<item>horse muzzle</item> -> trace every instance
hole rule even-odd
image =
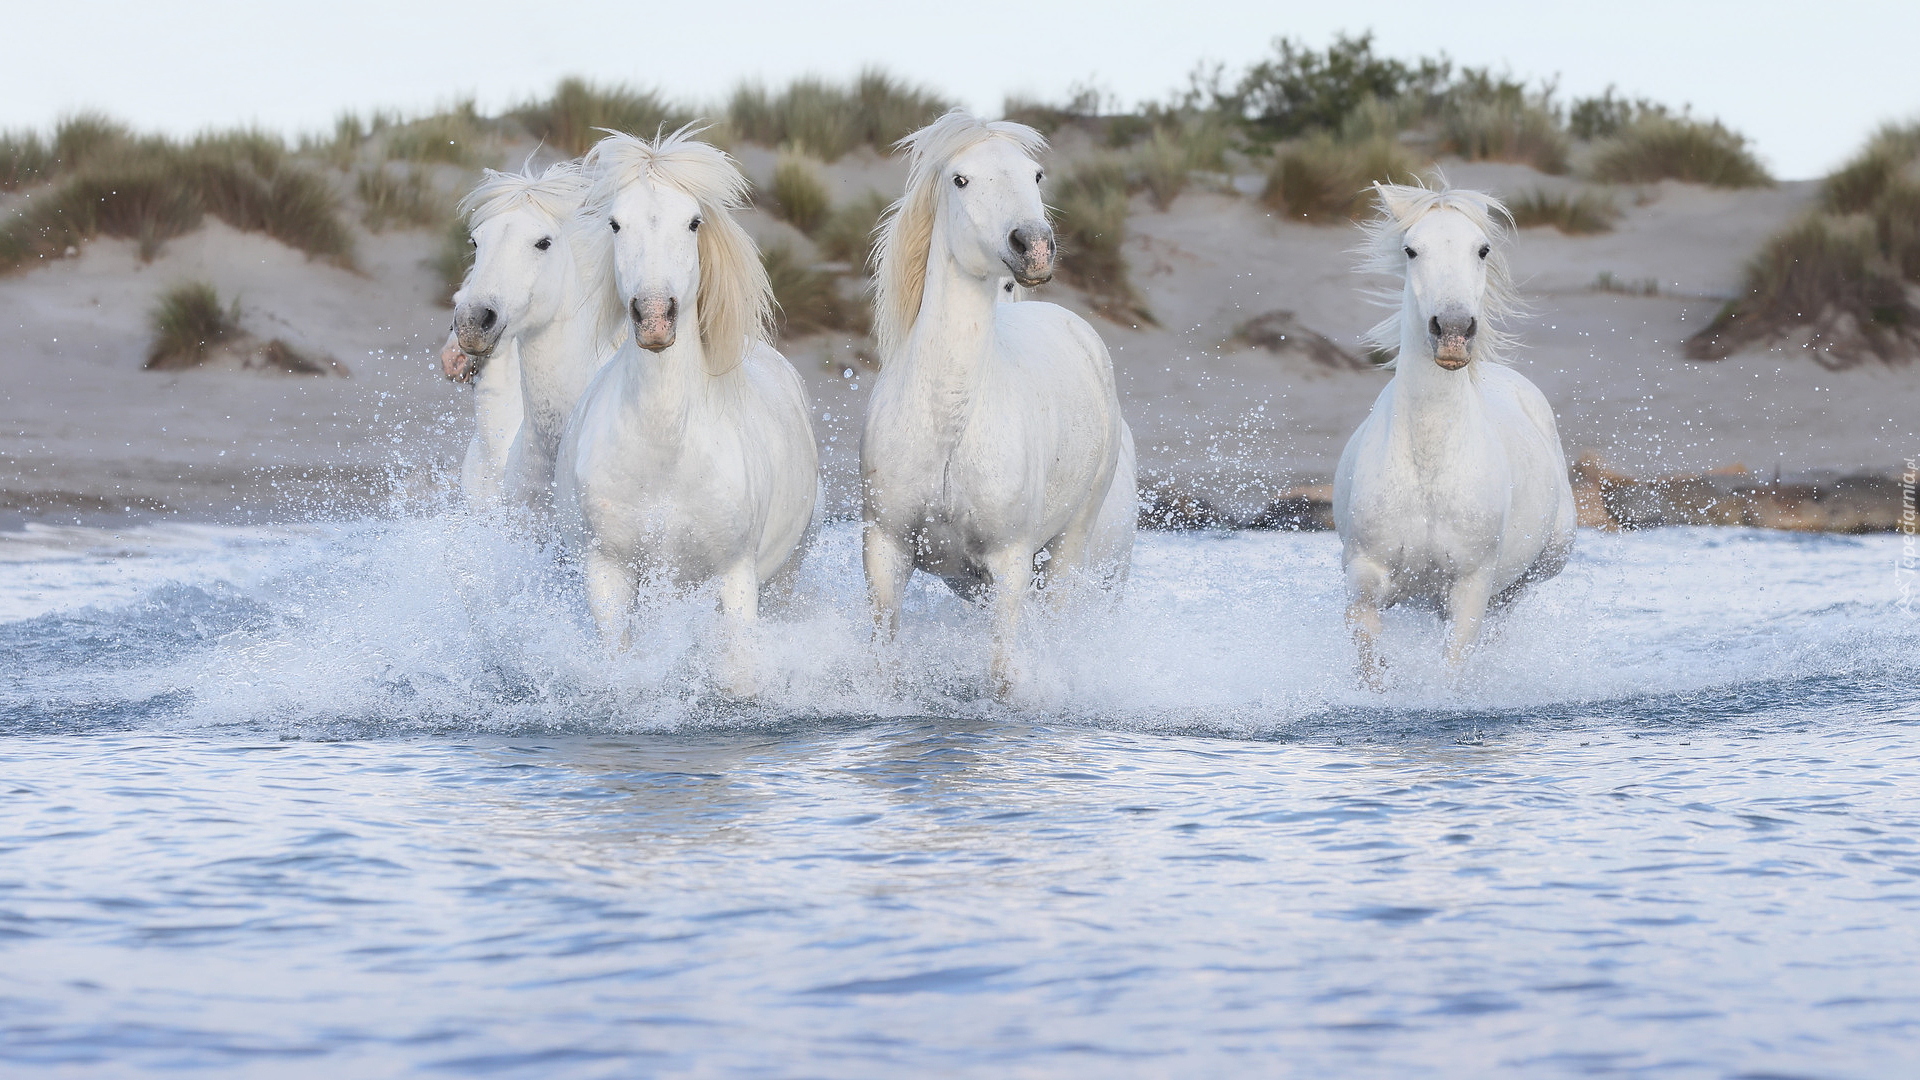
[[[450,333],[440,353],[440,360],[444,377],[456,383],[464,383],[474,380],[484,366],[485,358],[472,356],[461,348],[457,333]]]
[[[1449,371],[1456,371],[1466,366],[1471,361],[1471,339],[1461,336],[1444,336],[1437,340],[1434,350],[1434,360],[1442,368]]]
[[[501,338],[504,330],[504,320],[498,309],[485,302],[462,303],[456,310],[453,331],[459,349],[472,358],[483,359],[491,354]],[[443,349],[443,365],[446,358]]]
[[[1052,229],[1043,222],[1032,222],[1016,227],[1008,237],[1009,255],[1004,261],[1015,280],[1021,287],[1032,288],[1046,283],[1052,279],[1056,250],[1055,236]]]
[[[634,326],[635,342],[640,348],[653,352],[660,352],[672,346],[677,338],[677,298],[663,297],[647,297],[630,300],[629,311]]]
[[[1471,316],[1450,315],[1445,317],[1435,316],[1430,318],[1428,329],[1433,345],[1434,361],[1447,371],[1456,371],[1467,366],[1472,357],[1473,344],[1477,331],[1477,317]]]

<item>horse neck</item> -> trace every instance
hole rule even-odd
[[[964,271],[952,253],[944,227],[935,230],[930,249],[922,299],[915,323],[901,356],[888,361],[927,394],[946,399],[949,405],[965,404],[993,351],[998,278],[978,278]]]
[[[526,404],[526,422],[543,443],[557,449],[566,419],[610,350],[594,300],[583,283],[570,274],[553,319],[531,328],[519,338],[523,390]]]
[[[1480,394],[1477,358],[1464,370],[1448,372],[1435,363],[1430,345],[1409,304],[1403,325],[1394,378],[1393,422],[1395,428],[1422,457],[1463,445],[1474,427],[1484,420],[1484,411]]]
[[[625,364],[620,407],[633,426],[663,444],[678,449],[696,406],[733,388],[741,377],[739,367],[719,376],[710,375],[705,368],[705,352],[699,329],[697,301],[687,304],[680,316],[681,333],[677,335],[675,344],[657,353],[649,353],[630,343],[621,346],[619,362]]]

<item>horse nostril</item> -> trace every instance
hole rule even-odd
[[[498,320],[498,316],[496,311],[490,307],[483,309],[480,325],[482,330],[491,330]]]
[[[670,321],[677,320],[677,297],[670,299],[667,308],[666,316]]]
[[[1029,252],[1029,246],[1021,231],[1017,229],[1010,234],[1010,245],[1015,252],[1025,256]]]
[[[630,299],[629,308],[631,318],[636,322],[640,322],[643,317],[637,298]]]
[[[1430,334],[1436,338],[1442,336],[1443,331],[1436,315],[1430,318],[1428,327]]]
[[[1468,338],[1473,338],[1477,330],[1477,317],[1470,317],[1470,318],[1465,330],[1464,336]]]

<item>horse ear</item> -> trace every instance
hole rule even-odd
[[[1404,218],[1412,212],[1414,199],[1422,192],[1416,189],[1396,184],[1388,184],[1375,181],[1372,186],[1383,207],[1389,216],[1396,218]]]

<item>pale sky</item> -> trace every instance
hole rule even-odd
[[[1336,31],[1374,30],[1380,51],[1400,58],[1446,52],[1460,63],[1495,66],[1532,79],[1557,77],[1563,98],[1597,92],[1608,86],[1722,119],[1754,140],[1763,159],[1783,179],[1817,177],[1847,156],[1883,121],[1920,116],[1920,0],[1747,0],[1610,0],[1594,3],[1445,0],[1293,3],[1286,0],[958,0],[942,4],[849,0],[528,3],[497,0],[331,0],[294,4],[241,0],[107,3],[84,0],[8,0],[8,58],[0,68],[0,127],[46,126],[61,112],[96,107],[145,128],[179,133],[251,122],[288,132],[324,129],[344,109],[425,110],[470,93],[487,112],[544,92],[567,73],[654,87],[683,100],[716,101],[743,76],[777,82],[805,72],[842,77],[873,61],[985,111],[996,111],[1008,91],[1058,98],[1075,82],[1093,80],[1127,103],[1163,97],[1203,59],[1241,67],[1285,34],[1322,47]]]

